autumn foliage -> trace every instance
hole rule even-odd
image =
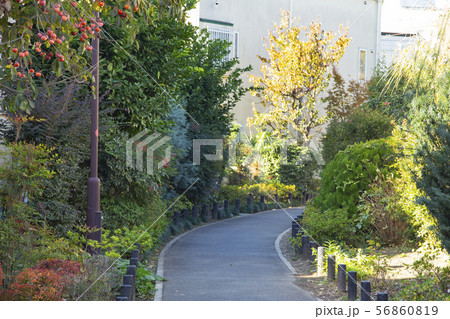
[[[47,259],[49,260],[44,260],[40,262],[37,266],[33,267],[33,269],[42,270],[51,270],[62,276],[75,275],[79,273],[80,273],[81,268],[81,264],[79,262],[75,261],[55,259]]]
[[[0,262],[0,287],[4,278],[3,269],[2,270],[2,265]]]
[[[336,67],[333,67],[332,72],[333,85],[332,88],[328,90],[328,95],[324,100],[327,104],[326,109],[330,117],[340,120],[344,120],[345,119],[356,110],[367,100],[369,92],[368,93],[367,83],[354,80],[350,80],[347,84],[343,78],[339,73]]]
[[[25,269],[17,276],[15,278],[13,282],[10,286],[3,294],[1,299],[6,300],[29,301],[51,301],[62,300],[62,294],[63,290],[62,277],[53,271],[51,270]]]
[[[8,106],[14,110],[28,111],[34,106],[30,99],[24,98],[23,94],[32,94],[36,96],[38,92],[38,85],[41,81],[64,75],[82,82],[87,82],[91,79],[90,52],[94,49],[92,42],[94,38],[100,38],[107,41],[115,41],[103,28],[103,21],[101,17],[111,16],[116,22],[116,26],[130,33],[129,40],[133,41],[140,22],[149,23],[156,18],[168,16],[183,16],[184,4],[177,0],[115,0],[104,2],[100,0],[73,0],[69,1],[49,0],[0,0],[0,50],[1,54],[0,77],[5,81],[9,80],[8,89],[14,89],[17,97]]]
[[[255,85],[254,95],[258,95],[261,99],[263,105],[270,108],[267,112],[259,112],[255,110],[255,118],[250,121],[263,129],[267,129],[280,137],[288,137],[291,128],[298,132],[302,141],[307,143],[311,138],[311,129],[325,123],[326,118],[320,116],[316,104],[319,94],[327,88],[331,75],[329,71],[330,67],[338,63],[350,41],[347,29],[341,25],[338,34],[323,30],[321,24],[313,21],[308,27],[296,26],[294,22],[290,23],[291,18],[289,12],[285,13],[282,11],[281,25],[275,25],[275,30],[269,32],[269,37],[266,41],[267,51],[269,58],[260,57],[262,77],[252,75],[250,79]]]
[[[25,269],[18,275],[14,279],[9,288],[2,292],[0,296],[1,300],[36,301],[53,301],[62,300],[64,289],[73,280],[76,275],[80,273],[81,265],[79,262],[66,260],[52,259],[42,261],[35,267]]]

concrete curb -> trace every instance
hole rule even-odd
[[[292,273],[293,275],[297,275],[298,274],[295,269],[291,264],[284,256],[281,251],[280,244],[282,238],[287,232],[291,231],[291,228],[289,228],[287,229],[279,235],[275,241],[274,245],[278,255],[281,260]],[[318,301],[323,301],[322,299],[312,296]],[[308,292],[312,295],[309,291]],[[301,288],[300,288],[300,289],[304,290]]]
[[[277,237],[274,244],[275,246],[276,251],[278,255],[278,256],[285,265],[294,275],[298,273],[296,271],[295,269],[291,264],[284,256],[281,251],[280,244],[280,242],[282,238],[285,234],[291,230],[291,228],[288,228]]]

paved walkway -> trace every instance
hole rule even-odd
[[[207,300],[226,301],[230,300],[239,301],[261,300],[265,301],[274,300],[315,300],[310,294],[294,285],[294,278],[292,273],[280,259],[275,249],[274,243],[278,235],[291,225],[291,219],[282,209],[234,218],[196,229],[184,235],[165,251],[163,258],[163,276],[167,281],[163,284],[162,300],[179,300],[200,301]],[[289,214],[295,216],[301,213],[301,209],[288,209]]]

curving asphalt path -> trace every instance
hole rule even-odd
[[[294,284],[295,279],[292,273],[280,259],[275,249],[274,243],[278,235],[291,225],[291,219],[282,209],[230,219],[198,228],[179,238],[165,249],[160,260],[158,272],[166,279],[162,288],[161,300],[182,301],[260,301],[316,300],[308,292],[301,289]],[[292,216],[302,213],[302,209],[290,209],[286,211]]]

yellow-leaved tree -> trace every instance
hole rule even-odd
[[[309,27],[299,26],[299,18],[291,26],[290,19],[290,13],[282,11],[281,25],[275,25],[275,31],[269,31],[269,37],[266,42],[269,59],[258,56],[261,61],[261,67],[262,77],[251,75],[250,80],[255,84],[252,94],[260,97],[264,106],[270,109],[266,112],[259,112],[255,110],[255,117],[250,120],[250,124],[256,125],[263,130],[269,130],[276,136],[282,138],[289,138],[294,130],[298,133],[297,139],[306,144],[310,141],[312,129],[325,123],[327,116],[320,116],[316,103],[319,94],[327,88],[331,75],[329,71],[330,67],[338,63],[350,41],[348,37],[348,29],[340,25],[338,35],[332,31],[325,32],[319,22],[312,22]]]

